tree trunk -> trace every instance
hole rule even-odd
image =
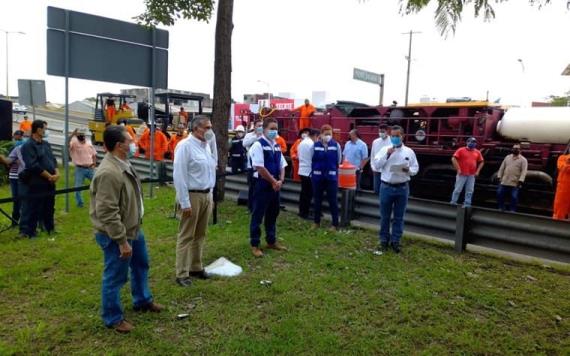
[[[218,169],[218,174],[222,174],[226,171],[228,152],[228,123],[231,105],[231,74],[232,70],[231,53],[231,39],[233,28],[233,0],[219,0],[218,4],[217,19],[215,37],[215,57],[214,80],[212,121],[213,127],[216,134],[219,160]],[[225,179],[218,180],[217,197],[219,201],[224,200]]]

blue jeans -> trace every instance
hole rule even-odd
[[[404,215],[408,201],[409,191],[409,185],[407,184],[395,187],[382,183],[380,190],[380,240],[381,244],[387,244],[390,242],[394,245],[399,245],[403,233],[404,221]],[[391,233],[390,232],[390,221],[393,212],[393,217]]]
[[[252,211],[250,226],[250,244],[254,247],[259,247],[261,236],[261,230],[260,226],[263,220],[265,226],[266,240],[268,244],[274,244],[276,241],[276,221],[280,211],[280,193],[275,191],[266,183],[260,178],[254,178],[253,198]]]
[[[518,200],[519,188],[517,187],[507,186],[500,184],[497,190],[497,197],[498,207],[501,211],[505,211],[505,195],[509,193],[511,198],[510,203],[510,211],[515,213],[517,206]]]
[[[467,175],[459,175],[459,173],[456,177],[455,187],[453,192],[451,202],[449,203],[456,205],[458,201],[460,194],[465,186],[465,193],[464,206],[471,206],[475,183],[475,176],[473,175],[465,176]]]
[[[94,173],[94,169],[90,168],[86,168],[75,166],[75,178],[74,187],[77,188],[83,186],[85,179],[92,180]],[[78,207],[83,207],[83,202],[82,197],[80,191],[75,191],[75,197],[76,203]]]
[[[381,179],[381,173],[379,172],[373,172],[373,187],[375,195],[380,193]]]
[[[104,257],[104,267],[102,283],[102,317],[105,325],[111,327],[124,319],[123,315],[123,311],[120,300],[120,291],[128,279],[128,273],[130,268],[131,280],[131,291],[134,307],[142,307],[152,302],[153,298],[148,286],[148,282],[149,260],[145,240],[142,231],[139,232],[136,240],[128,240],[132,248],[132,256],[128,259],[120,259],[120,252],[118,244],[103,233],[96,233],[95,236],[96,241],[103,251]]]
[[[19,222],[21,213],[21,201],[17,198],[19,198],[19,188],[18,190],[19,184],[18,179],[10,179],[10,185],[12,197],[13,199],[17,199],[13,201],[12,218],[13,220],[12,225],[16,225]]]
[[[337,180],[329,180],[321,179],[317,180],[313,179],[312,182],[313,189],[314,211],[314,221],[316,224],[320,224],[321,218],[321,213],[323,193],[326,191],[329,208],[332,218],[332,225],[338,228],[338,202],[337,198],[338,190],[338,184]]]

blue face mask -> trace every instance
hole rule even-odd
[[[15,143],[15,147],[17,147],[23,144],[24,144],[25,141],[22,139],[18,140],[16,140]]]
[[[390,138],[392,145],[396,146],[400,146],[402,143],[401,137],[397,136],[391,136]]]
[[[42,139],[47,141],[49,137],[49,132],[46,130],[44,133],[43,137],[42,138]]]
[[[469,149],[473,149],[477,147],[477,144],[475,142],[471,142],[467,144],[467,146]]]
[[[278,131],[276,130],[268,130],[267,134],[267,138],[271,139],[269,140],[274,140],[277,136],[278,135]]]
[[[256,133],[261,134],[263,133],[263,128],[261,127],[257,127],[255,130]]]

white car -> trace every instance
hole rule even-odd
[[[14,105],[13,103],[13,110],[12,108],[13,113],[24,114],[24,115],[26,114],[28,109],[27,108],[26,106],[15,103]]]

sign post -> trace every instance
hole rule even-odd
[[[18,79],[18,87],[19,103],[23,105],[28,105],[32,107],[33,116],[33,120],[36,120],[35,105],[46,105],[46,101],[45,80]]]
[[[68,138],[69,134],[68,78],[76,78],[151,87],[151,123],[154,123],[154,88],[167,88],[168,72],[168,31],[143,26],[131,23],[94,15],[52,7],[48,7],[47,52],[47,74],[65,77],[65,139],[64,150],[65,186],[69,188]],[[69,197],[66,192],[66,212],[69,212]],[[154,141],[154,125],[151,134],[151,151]],[[153,163],[151,157],[151,178]]]
[[[379,105],[381,106],[383,105],[384,87],[384,74],[380,74],[371,72],[356,68],[353,68],[353,79],[379,85]]]

